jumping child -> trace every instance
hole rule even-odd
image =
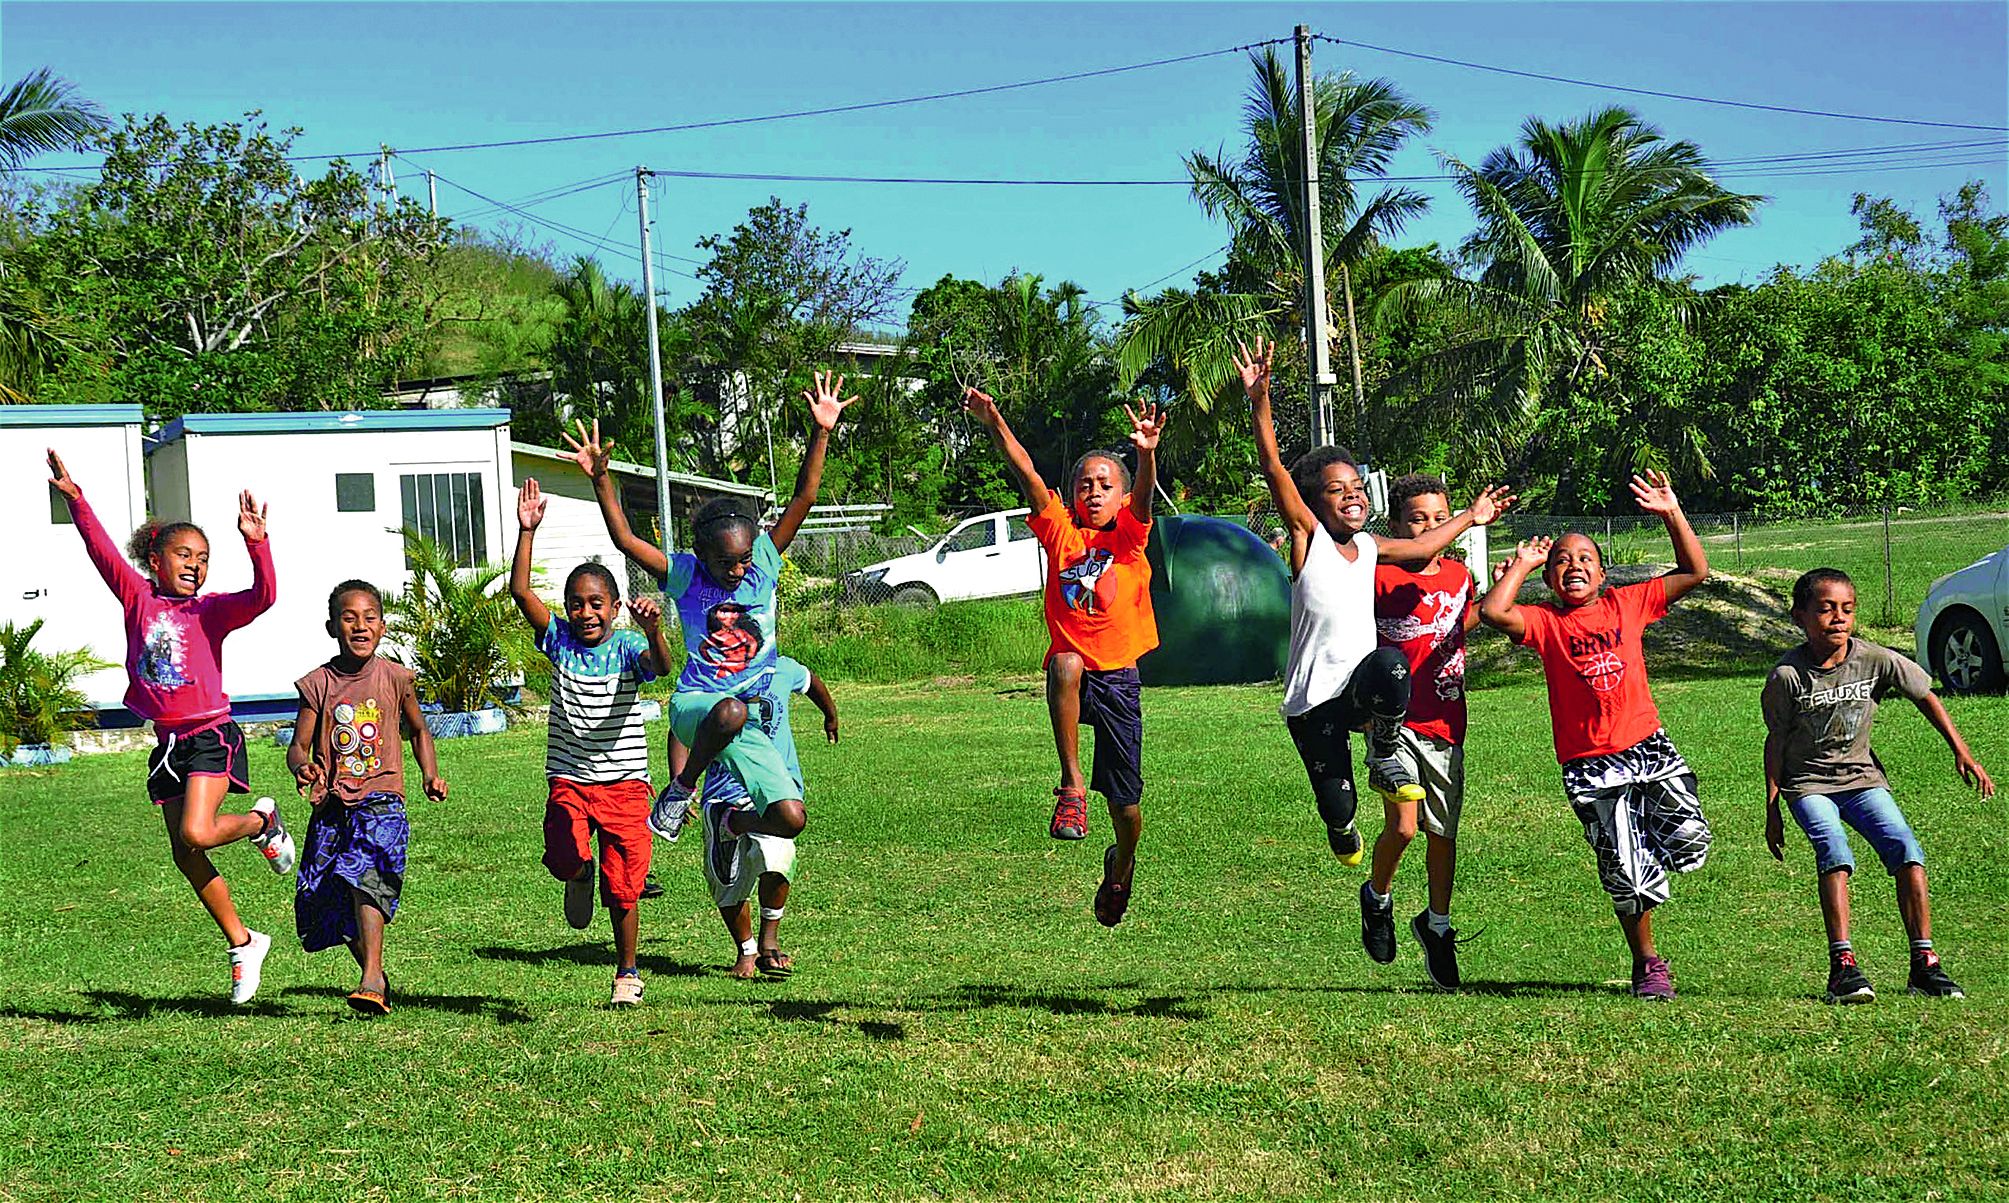
[[[1712,837],[1697,795],[1696,777],[1663,729],[1647,679],[1641,640],[1643,628],[1667,615],[1669,604],[1707,579],[1708,559],[1664,473],[1633,476],[1630,488],[1642,511],[1662,517],[1672,542],[1677,567],[1651,580],[1606,590],[1601,551],[1595,541],[1579,532],[1522,542],[1481,604],[1481,619],[1542,657],[1563,788],[1581,825],[1631,951],[1633,995],[1663,1002],[1676,996],[1670,968],[1654,947],[1651,912],[1670,897],[1668,872],[1691,872],[1704,864]],[[1533,568],[1542,564],[1553,601],[1527,606],[1517,604],[1518,591]]]
[[[747,980],[758,975],[781,979],[793,973],[792,957],[780,947],[778,932],[789,894],[796,858],[795,840],[756,832],[732,844],[711,829],[711,817],[725,812],[708,804],[744,805],[750,801],[752,792],[723,759],[709,768],[704,781],[707,848],[724,847],[734,855],[721,864],[708,855],[701,860],[706,881],[737,951],[730,976]],[[790,776],[795,798],[804,797],[804,783],[791,726],[789,707],[792,694],[805,693],[823,714],[825,737],[833,744],[838,741],[839,724],[835,703],[825,683],[801,663],[784,656],[741,697],[749,707],[749,721],[774,744]],[[756,937],[749,900],[758,894],[761,919]],[[771,790],[777,783],[754,783]]]
[[[1385,825],[1373,848],[1370,879],[1361,890],[1363,944],[1374,961],[1389,964],[1397,954],[1391,891],[1398,862],[1421,825],[1425,833],[1428,904],[1410,923],[1412,932],[1425,953],[1426,972],[1439,989],[1459,988],[1456,933],[1448,918],[1456,858],[1456,835],[1464,797],[1465,675],[1467,633],[1478,624],[1478,598],[1473,575],[1462,562],[1438,556],[1420,564],[1393,562],[1384,554],[1375,569],[1375,620],[1380,646],[1402,651],[1413,683],[1405,720],[1397,732],[1396,757],[1425,794],[1419,804],[1384,794]],[[1389,534],[1398,539],[1413,539],[1452,520],[1447,485],[1437,477],[1417,474],[1400,477],[1389,485]]]
[[[1086,788],[1104,794],[1117,842],[1105,849],[1103,875],[1092,906],[1098,922],[1113,927],[1123,919],[1131,898],[1137,842],[1141,833],[1141,693],[1137,659],[1158,645],[1146,549],[1151,528],[1156,452],[1166,416],[1153,405],[1134,413],[1126,406],[1137,456],[1136,478],[1112,453],[1092,451],[1078,458],[1070,473],[1067,502],[1049,490],[989,394],[966,387],[966,408],[984,425],[1032,512],[1027,524],[1043,549],[1046,568],[1044,615],[1051,641],[1044,662],[1049,713],[1060,764],[1060,782],[1048,831],[1052,839],[1079,840],[1087,836]],[[1092,773],[1084,780],[1079,758],[1079,728],[1084,724],[1096,731]]]
[[[1261,339],[1239,347],[1235,362],[1250,403],[1259,462],[1274,502],[1289,531],[1292,607],[1282,715],[1308,775],[1332,853],[1346,866],[1359,865],[1365,849],[1356,825],[1357,804],[1350,735],[1365,724],[1368,784],[1385,798],[1393,814],[1427,796],[1398,753],[1410,700],[1410,666],[1396,647],[1377,647],[1374,615],[1376,566],[1381,557],[1402,562],[1432,562],[1471,526],[1491,524],[1515,499],[1502,487],[1481,491],[1469,508],[1410,538],[1377,538],[1364,530],[1369,518],[1366,488],[1350,452],[1336,446],[1315,447],[1285,468],[1276,440],[1269,398],[1272,345]],[[1366,882],[1361,893],[1364,930],[1375,914]]]
[[[530,585],[534,534],[547,506],[535,479],[524,483],[518,498],[519,533],[510,576],[511,594],[553,668],[546,761],[549,792],[545,815],[543,864],[564,886],[564,914],[572,927],[584,931],[592,922],[595,869],[591,836],[599,836],[599,886],[612,926],[618,962],[609,1002],[618,1007],[640,1003],[644,986],[637,967],[638,926],[636,909],[653,850],[646,824],[651,798],[648,776],[648,746],[638,687],[663,672],[670,659],[660,628],[660,608],[649,598],[632,599],[627,607],[641,631],[613,629],[620,612],[620,589],[611,571],[596,562],[581,563],[569,572],[564,587],[565,621],[557,622]]]
[[[240,492],[238,524],[252,567],[252,588],[238,593],[200,595],[209,570],[210,544],[201,529],[189,522],[149,522],[133,533],[126,554],[148,571],[144,577],[123,558],[53,449],[46,454],[52,485],[63,495],[91,562],[122,605],[127,646],[126,665],[130,681],[123,702],[136,716],[153,722],[158,742],[148,761],[147,791],[164,818],[174,861],[226,938],[232,977],[231,1002],[246,1004],[257,990],[271,938],[242,924],[226,883],[209,859],[208,850],[248,839],[277,874],[292,870],[296,852],[272,798],[261,798],[244,814],[220,812],[226,793],[249,793],[244,734],[231,718],[229,700],[222,688],[222,640],[249,623],[272,605],[277,593],[264,509],[248,491]]]
[[[286,758],[299,790],[313,805],[295,895],[296,930],[305,951],[311,953],[343,944],[357,962],[361,981],[347,997],[349,1006],[363,1015],[387,1015],[392,1008],[382,959],[384,930],[396,915],[405,871],[409,838],[399,727],[408,734],[427,798],[441,802],[448,793],[408,668],[376,656],[385,628],[381,591],[366,581],[351,579],[338,584],[329,597],[328,635],[337,642],[338,654],[295,682],[301,701]]]
[[[1797,578],[1790,614],[1807,638],[1781,658],[1763,686],[1762,709],[1768,732],[1763,751],[1767,791],[1766,842],[1774,857],[1783,860],[1784,832],[1779,802],[1782,796],[1815,850],[1820,902],[1829,941],[1829,973],[1825,1002],[1849,1004],[1873,1001],[1874,991],[1851,949],[1849,885],[1854,866],[1844,823],[1869,840],[1896,886],[1897,902],[1910,942],[1909,992],[1932,997],[1962,998],[1965,992],[1943,971],[1933,946],[1926,875],[1921,847],[1892,794],[1881,764],[1870,748],[1871,728],[1879,702],[1893,691],[1912,701],[1952,748],[1956,774],[1987,798],[1995,794],[1993,782],[1969,750],[1921,667],[1884,647],[1853,637],[1857,593],[1847,573],[1820,567]]]

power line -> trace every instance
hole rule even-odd
[[[1335,45],[1517,77],[1603,90],[1744,109],[1863,122],[2009,133],[2009,126],[1937,121],[1812,109],[1675,92],[1588,80],[1471,61],[1317,34],[1316,39]]]

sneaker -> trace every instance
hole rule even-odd
[[[597,866],[590,859],[580,874],[564,883],[564,915],[569,925],[578,930],[584,930],[590,927],[595,909],[594,891]]]
[[[254,804],[249,813],[260,815],[264,823],[263,829],[249,838],[251,843],[266,859],[275,873],[284,875],[292,871],[296,862],[295,844],[280,818],[275,800],[270,797],[261,797]]]
[[[643,981],[638,973],[617,973],[613,980],[609,1005],[621,1007],[638,1005],[642,1000],[644,991]]]
[[[721,890],[730,888],[736,881],[740,863],[739,853],[741,836],[731,833],[728,822],[733,806],[723,800],[706,804],[704,827],[707,854],[712,876]]]
[[[1844,951],[1831,956],[1830,969],[1824,1000],[1827,1004],[1855,1004],[1873,1002],[1875,997],[1873,988],[1868,978],[1860,969],[1852,951]]]
[[[1426,971],[1433,985],[1442,990],[1454,991],[1460,988],[1460,976],[1456,953],[1457,939],[1455,928],[1439,935],[1430,927],[1427,910],[1417,914],[1411,921],[1412,932],[1424,951]],[[1671,979],[1667,979],[1667,998],[1672,996]],[[1664,977],[1666,966],[1663,960],[1660,965]]]
[[[643,900],[648,900],[660,898],[665,894],[665,890],[651,873],[645,875],[645,882],[637,897]]]
[[[229,1000],[235,1005],[245,1005],[253,998],[260,984],[263,963],[272,945],[268,935],[251,930],[246,944],[228,949],[232,983]]]
[[[1665,1002],[1673,1000],[1676,994],[1670,968],[1666,960],[1657,956],[1648,958],[1644,964],[1635,967],[1633,973],[1633,995],[1642,999]]]
[[[1355,824],[1349,821],[1343,827],[1327,827],[1329,848],[1342,864],[1351,867],[1361,865],[1364,856],[1365,846]]]
[[[695,799],[695,791],[673,778],[657,796],[645,823],[652,833],[668,842],[676,842],[689,818]]]
[[[1928,950],[1912,957],[1908,983],[1909,993],[1923,996],[1960,999],[1965,997],[1964,992],[1942,969],[1936,952]]]
[[[1392,919],[1392,900],[1378,905],[1373,900],[1371,883],[1364,882],[1360,892],[1362,943],[1370,958],[1380,964],[1392,963],[1396,957],[1396,934]]]
[[[1086,790],[1062,787],[1054,789],[1055,803],[1049,831],[1051,837],[1058,840],[1081,840],[1087,836]]]
[[[1369,786],[1389,800],[1407,803],[1419,803],[1425,798],[1425,791],[1415,781],[1398,757],[1375,758],[1370,756],[1367,761]]]

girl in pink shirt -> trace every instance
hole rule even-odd
[[[229,701],[222,688],[221,649],[223,638],[270,608],[276,596],[272,558],[266,538],[265,510],[247,492],[241,493],[238,523],[253,569],[253,586],[244,592],[199,594],[209,571],[210,544],[200,528],[186,522],[148,523],[133,534],[124,559],[53,449],[47,453],[52,485],[62,493],[91,560],[122,606],[127,640],[125,706],[154,725],[158,743],[148,760],[147,790],[164,817],[174,861],[227,939],[232,975],[231,1001],[242,1005],[255,994],[270,939],[240,922],[227,885],[208,858],[209,849],[248,839],[280,874],[292,871],[295,849],[271,798],[260,798],[247,813],[219,813],[226,793],[249,793],[244,734],[231,719]]]

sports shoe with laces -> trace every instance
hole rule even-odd
[[[674,778],[659,792],[644,823],[652,833],[668,842],[675,842],[689,819],[696,791]]]
[[[1425,798],[1425,791],[1415,781],[1398,757],[1371,757],[1367,759],[1369,787],[1390,800],[1407,803],[1419,803]]]
[[[1059,840],[1080,840],[1086,837],[1088,825],[1086,806],[1086,791],[1079,788],[1061,787],[1054,790],[1055,802],[1049,830],[1050,837]]]
[[[1427,910],[1414,916],[1411,923],[1412,932],[1424,951],[1427,974],[1434,985],[1441,990],[1454,991],[1460,988],[1460,977],[1456,951],[1458,941],[1456,929],[1450,929],[1440,935],[1430,927]],[[1670,998],[1672,989],[1670,980],[1668,988]],[[1661,965],[1664,972],[1665,961]]]
[[[591,926],[595,905],[594,894],[596,867],[593,861],[588,860],[579,875],[565,882],[563,908],[566,920],[571,927],[578,930],[584,930]]]
[[[1908,983],[1909,993],[1923,996],[1960,999],[1965,997],[1964,992],[1942,969],[1936,952],[1928,951],[1912,956]]]
[[[1871,982],[1860,969],[1852,951],[1844,951],[1831,955],[1830,968],[1824,1000],[1828,1004],[1856,1004],[1872,1002],[1875,997]]]
[[[1342,864],[1351,867],[1361,864],[1364,856],[1365,846],[1355,824],[1349,822],[1339,827],[1327,826],[1329,848]]]
[[[620,1007],[637,1005],[643,1000],[644,986],[639,973],[617,973],[613,980],[609,1005]]]
[[[246,944],[228,949],[232,983],[229,998],[233,1005],[245,1005],[253,998],[260,984],[263,962],[270,950],[271,940],[267,934],[249,930]]]
[[[704,804],[704,833],[708,860],[712,876],[721,888],[729,888],[735,883],[740,865],[739,853],[741,836],[732,832],[728,822],[733,808],[729,802],[715,801]]]
[[[280,818],[275,800],[270,797],[261,797],[254,804],[249,813],[259,815],[264,825],[260,832],[249,837],[249,842],[264,856],[275,873],[284,875],[292,871],[296,862],[295,844]]]
[[[1392,963],[1396,957],[1396,933],[1392,919],[1392,899],[1380,904],[1375,903],[1371,883],[1363,882],[1360,893],[1360,902],[1363,946],[1371,959],[1380,964]]]
[[[1635,967],[1633,974],[1633,994],[1638,998],[1655,1001],[1671,1001],[1676,995],[1670,967],[1665,959],[1654,956],[1646,959],[1644,963]]]

